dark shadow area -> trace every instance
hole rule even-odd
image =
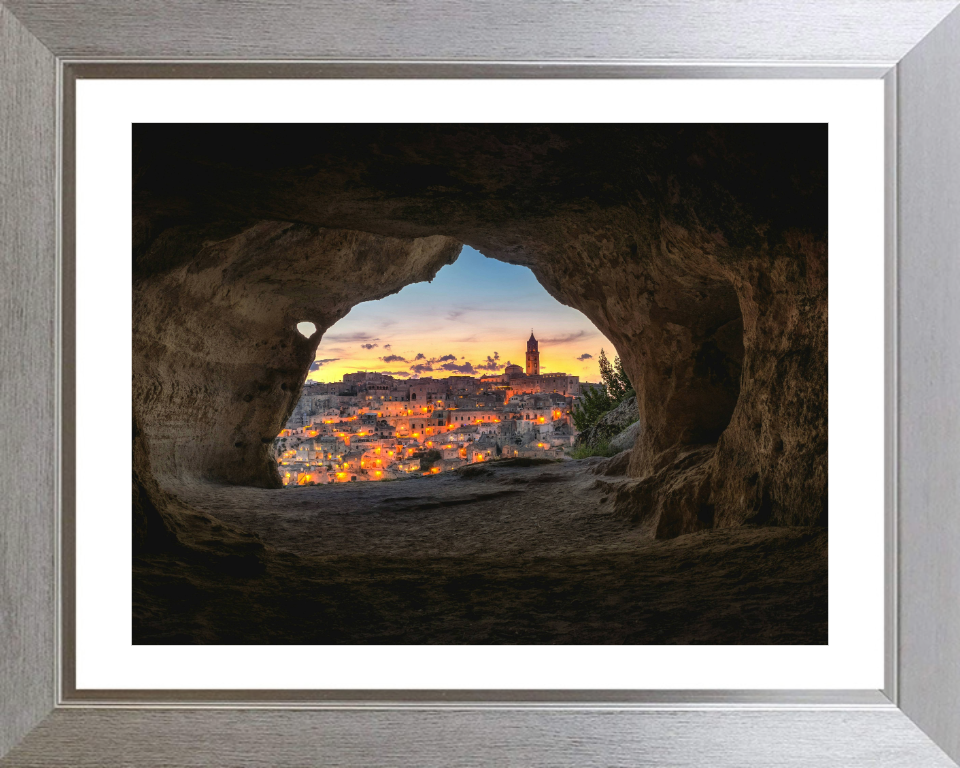
[[[274,491],[212,486],[191,496],[191,506],[230,527],[244,528],[265,545],[254,558],[226,563],[213,555],[206,561],[157,555],[137,559],[135,643],[393,644],[662,644],[821,644],[827,642],[826,530],[815,527],[749,527],[704,531],[660,542],[646,530],[617,514],[611,495],[615,480],[599,480],[588,471],[595,460],[576,461],[577,469],[513,460],[473,466],[447,476],[396,483],[345,484]]]

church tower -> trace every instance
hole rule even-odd
[[[540,369],[538,343],[531,329],[531,335],[527,343],[526,360],[526,375],[531,376],[540,375]]]

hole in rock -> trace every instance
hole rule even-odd
[[[624,404],[624,427],[637,420],[634,392],[611,343],[583,314],[551,298],[528,268],[490,259],[467,246],[453,264],[443,267],[432,281],[410,285],[394,295],[354,307],[348,316],[324,332],[299,400],[273,446],[283,486],[353,484],[438,478],[482,462],[557,463],[562,467],[571,459],[610,453],[609,441],[620,429],[588,445],[577,445],[580,432],[591,427],[601,412]],[[434,483],[430,492],[456,500],[459,490],[448,483]]]
[[[313,336],[316,333],[317,327],[313,322],[304,321],[297,324],[296,328],[304,337],[309,338]]]

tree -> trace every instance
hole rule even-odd
[[[576,429],[582,432],[595,424],[599,418],[613,408],[605,385],[596,386],[592,386],[586,389],[579,403],[575,403],[571,413]]]
[[[596,424],[602,416],[615,408],[626,399],[636,394],[624,370],[619,356],[616,357],[614,363],[610,363],[603,349],[601,349],[599,359],[600,375],[604,383],[598,387],[588,387],[579,404],[574,404],[572,415],[575,427],[581,432]]]
[[[610,400],[614,403],[614,407],[628,397],[634,394],[633,388],[623,368],[621,360],[618,355],[612,366],[601,348],[599,360],[600,373]]]

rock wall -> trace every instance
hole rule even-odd
[[[322,334],[358,302],[381,298],[412,282],[431,279],[442,266],[455,260],[462,245],[446,237],[399,239],[279,221],[259,221],[224,239],[191,239],[194,258],[134,280],[133,388],[134,414],[143,438],[134,450],[148,451],[152,475],[177,482],[207,480],[265,487],[281,487],[275,462],[270,459],[271,444],[296,404]],[[181,238],[167,237],[156,240],[143,256],[143,263],[175,262],[166,252],[184,247]],[[304,320],[315,324],[318,332],[306,339],[295,327]]]
[[[631,425],[636,424],[640,426],[638,409],[636,397],[629,397],[598,419],[596,424],[578,434],[574,445],[581,446],[595,446],[604,442],[611,443],[610,447],[615,448],[611,441]],[[629,446],[617,449],[621,451],[633,446],[635,439],[633,439]]]
[[[752,521],[779,525],[826,521],[827,216],[826,127],[813,125],[673,126],[141,125],[134,128],[134,408],[157,481],[189,476],[262,486],[276,483],[265,447],[294,404],[320,334],[354,305],[430,277],[466,243],[493,258],[529,267],[552,296],[586,314],[613,343],[635,388],[643,429],[629,461],[629,477],[618,504],[626,514],[656,515],[658,536]],[[301,320],[315,321],[321,333],[308,341],[293,329]]]

